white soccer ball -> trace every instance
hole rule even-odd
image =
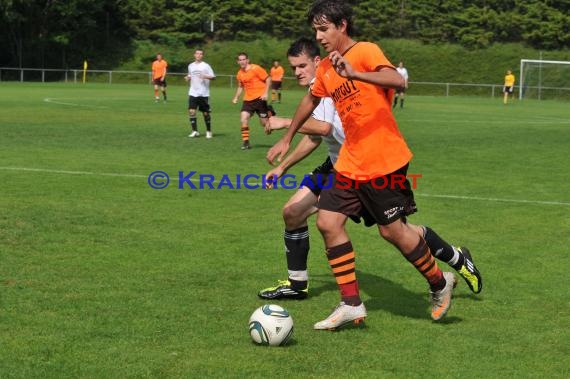
[[[251,337],[256,344],[275,346],[285,345],[290,339],[293,333],[293,321],[288,311],[279,305],[269,304],[259,307],[254,311],[249,320],[249,330]]]

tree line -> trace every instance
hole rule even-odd
[[[133,42],[143,40],[163,45],[188,45],[218,41],[238,40],[246,41],[262,37],[285,39],[312,33],[306,20],[307,2],[295,0],[84,0],[0,0],[0,66],[19,67],[62,68],[73,66],[89,57],[105,63],[109,69],[128,58],[133,50]],[[559,50],[570,48],[570,1],[566,0],[352,0],[355,13],[356,35],[358,39],[377,40],[384,38],[399,38],[419,40],[427,44],[452,43],[472,49],[486,48],[495,43],[513,42],[543,50]]]

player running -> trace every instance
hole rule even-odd
[[[261,298],[270,300],[285,299],[305,299],[308,295],[308,275],[307,264],[309,249],[309,232],[307,218],[317,212],[316,204],[325,180],[332,173],[333,165],[337,160],[339,152],[345,137],[341,122],[331,98],[324,97],[320,102],[307,122],[299,130],[305,134],[296,147],[280,164],[266,174],[268,181],[275,180],[282,176],[292,167],[310,154],[324,141],[328,150],[328,158],[310,174],[307,186],[303,186],[288,200],[283,209],[283,217],[285,224],[284,238],[288,273],[288,279],[279,281],[277,285],[262,290],[257,294]],[[409,224],[425,238],[428,246],[436,251],[436,257],[453,266],[466,281],[470,289],[476,293],[480,292],[482,284],[481,278],[466,248],[455,248],[441,239],[428,227]],[[317,68],[321,60],[319,48],[315,41],[307,38],[301,38],[293,43],[287,52],[289,62],[297,78],[299,86],[306,86],[313,82]],[[273,130],[289,126],[292,120],[272,116],[270,123]]]

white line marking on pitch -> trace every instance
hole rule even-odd
[[[566,206],[570,206],[570,202],[552,201],[529,200],[521,199],[489,198],[471,196],[453,195],[440,195],[415,192],[415,196],[449,199],[494,202],[501,202],[525,204],[553,205]],[[33,172],[48,173],[70,175],[87,175],[113,177],[136,178],[143,178],[147,179],[149,175],[131,174],[107,173],[101,173],[85,171],[74,171],[20,167],[0,167],[0,170],[13,171]],[[211,181],[212,185],[220,181]],[[177,176],[172,178],[172,180],[178,180]],[[262,184],[260,183],[250,183],[253,184]]]
[[[57,100],[54,98],[44,98],[43,101],[47,103],[51,103],[55,104],[71,106],[80,107],[84,107],[100,109],[105,109],[110,107],[104,106],[88,105],[75,103],[65,102]]]

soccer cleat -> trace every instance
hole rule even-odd
[[[241,149],[244,150],[251,149],[251,147],[249,141],[247,140],[248,141],[244,141],[242,146]]]
[[[188,136],[189,138],[193,138],[201,136],[199,135],[201,134],[197,131],[192,131]]]
[[[341,301],[340,304],[336,306],[332,313],[324,320],[317,322],[314,326],[314,330],[334,330],[352,322],[357,326],[363,322],[367,315],[364,302],[357,306],[352,306],[348,305]]]
[[[211,131],[207,131],[206,133],[206,137],[207,139],[211,139],[213,136],[212,132]]]
[[[257,294],[260,298],[273,300],[288,299],[294,299],[299,300],[307,298],[308,294],[308,289],[298,290],[294,289],[291,285],[290,280],[279,280],[277,286],[271,287],[262,290]]]
[[[479,271],[476,267],[470,254],[469,250],[465,247],[461,247],[457,249],[464,257],[464,263],[458,271],[457,269],[458,274],[464,279],[472,292],[476,293],[480,293],[482,289],[482,279],[481,275]]]
[[[430,291],[430,301],[432,305],[432,309],[431,314],[432,319],[436,321],[440,319],[445,316],[451,305],[452,292],[457,283],[455,276],[450,272],[444,272],[443,275],[446,281],[446,284],[444,288],[438,291]]]

